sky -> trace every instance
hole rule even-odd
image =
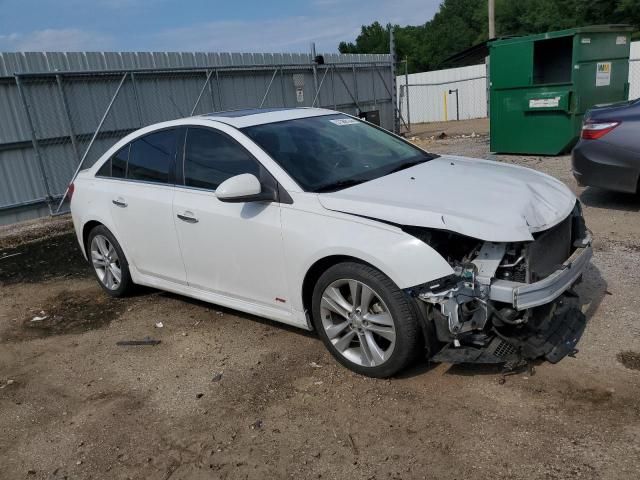
[[[317,52],[336,52],[340,40],[353,41],[358,34],[361,26],[377,20],[384,24],[417,25],[432,19],[441,0],[250,0],[246,1],[196,0],[0,0],[0,51],[204,51],[227,52],[309,52],[311,42],[315,42]]]

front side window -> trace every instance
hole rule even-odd
[[[126,175],[127,179],[160,183],[169,183],[169,174],[172,168],[173,160],[175,157],[178,131],[175,129],[168,129],[146,135],[132,142],[129,153]]]
[[[184,180],[185,186],[214,190],[224,181],[239,174],[250,173],[260,178],[260,166],[254,158],[237,142],[223,133],[204,128],[189,128],[187,132],[184,163]]]
[[[306,191],[321,192],[334,191],[368,181],[429,160],[438,155],[429,154],[381,129],[342,114],[324,115],[246,127],[241,130],[271,156]]]

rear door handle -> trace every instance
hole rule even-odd
[[[118,197],[118,198],[112,200],[112,203],[117,206],[123,208],[127,207],[128,204],[125,201],[122,197]]]
[[[198,223],[198,218],[190,212],[182,212],[184,213],[179,213],[178,212],[177,217],[181,220],[188,223]]]

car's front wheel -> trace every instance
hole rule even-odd
[[[123,251],[119,244],[111,232],[104,225],[99,225],[92,229],[88,236],[87,245],[87,254],[101,287],[110,295],[116,297],[120,297],[125,295],[131,291],[134,285],[129,272],[128,263]]]
[[[354,262],[345,262],[333,266],[320,276],[314,289],[312,302],[314,325],[325,345],[336,359],[346,367],[363,375],[381,378],[388,377],[407,367],[416,357],[421,345],[421,336],[415,310],[410,304],[411,300],[383,273],[367,265]]]

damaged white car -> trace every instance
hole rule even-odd
[[[157,124],[132,133],[113,146],[94,166],[79,173],[70,189],[72,213],[78,240],[104,290],[115,296],[125,295],[135,284],[156,287],[318,332],[330,352],[345,366],[366,376],[385,377],[397,373],[421,354],[438,361],[509,363],[539,358],[555,362],[574,351],[586,323],[573,290],[591,258],[591,240],[576,198],[561,181],[528,169],[489,161],[431,154],[386,131],[341,113],[322,109],[274,109],[218,113]]]

